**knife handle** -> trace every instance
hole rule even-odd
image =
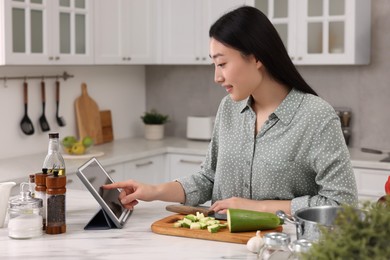
[[[189,214],[196,214],[196,212],[203,213],[205,217],[211,214],[214,214],[214,211],[206,208],[200,207],[187,206],[181,205],[167,205],[166,208],[167,211],[188,215]]]

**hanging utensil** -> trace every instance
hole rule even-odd
[[[41,82],[41,87],[42,105],[42,114],[40,118],[39,119],[40,125],[43,132],[50,131],[50,127],[47,120],[45,116],[45,98],[46,100],[45,91],[45,83],[43,79]]]
[[[25,112],[24,116],[21,121],[20,125],[23,132],[24,133],[27,135],[32,135],[34,132],[34,127],[27,113],[28,109],[28,85],[26,81],[23,83],[24,87],[24,108]]]
[[[56,82],[56,116],[57,122],[60,127],[62,127],[66,125],[65,120],[64,118],[59,116],[59,108],[60,92],[60,83],[57,79]]]

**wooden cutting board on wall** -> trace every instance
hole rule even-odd
[[[101,124],[102,128],[103,142],[104,143],[113,141],[114,137],[113,131],[112,120],[111,110],[103,110],[101,111],[100,112]]]
[[[244,244],[252,237],[256,235],[256,231],[231,233],[227,228],[222,229],[215,233],[210,233],[207,229],[201,230],[197,230],[185,228],[177,228],[173,226],[173,223],[180,219],[183,219],[185,215],[181,214],[175,214],[162,219],[157,221],[152,224],[151,229],[154,233],[165,235],[178,236],[183,237],[200,239],[217,241]],[[280,226],[275,229],[269,230],[265,230],[261,231],[261,236],[263,236],[267,233],[272,232],[280,232],[284,229]],[[221,221],[221,223],[226,223],[226,221]]]
[[[82,82],[81,89],[82,92],[80,97],[75,100],[75,107],[77,123],[79,138],[81,139],[86,136],[90,136],[94,140],[94,144],[99,144],[103,143],[103,138],[101,122],[100,113],[99,108],[97,104],[88,94],[87,89],[87,85]]]

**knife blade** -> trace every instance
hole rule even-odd
[[[189,214],[196,214],[196,212],[203,213],[205,217],[206,216],[214,217],[214,218],[222,220],[227,220],[227,216],[226,214],[222,214],[216,213],[212,210],[209,209],[209,207],[203,206],[187,206],[179,204],[175,204],[173,205],[167,205],[166,208],[167,211],[188,215]]]

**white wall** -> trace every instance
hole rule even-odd
[[[0,77],[54,75],[61,74],[66,71],[76,77],[61,82],[60,116],[64,117],[66,121],[66,127],[59,127],[56,122],[55,111],[55,79],[46,80],[46,117],[52,131],[60,132],[60,138],[69,135],[77,135],[77,129],[74,105],[75,99],[81,95],[81,83],[85,82],[88,87],[88,93],[98,104],[100,110],[110,109],[112,113],[114,135],[115,139],[120,139],[142,135],[142,124],[140,116],[145,110],[145,66],[69,66],[65,67],[51,66],[17,66],[13,67],[0,67]],[[29,137],[21,131],[20,124],[24,114],[23,95],[23,80],[10,80],[4,86],[4,81],[0,81],[0,159],[29,154],[38,153],[47,150],[48,132],[42,132],[39,123],[39,118],[42,113],[40,80],[29,80],[28,114],[34,125],[35,133]]]

